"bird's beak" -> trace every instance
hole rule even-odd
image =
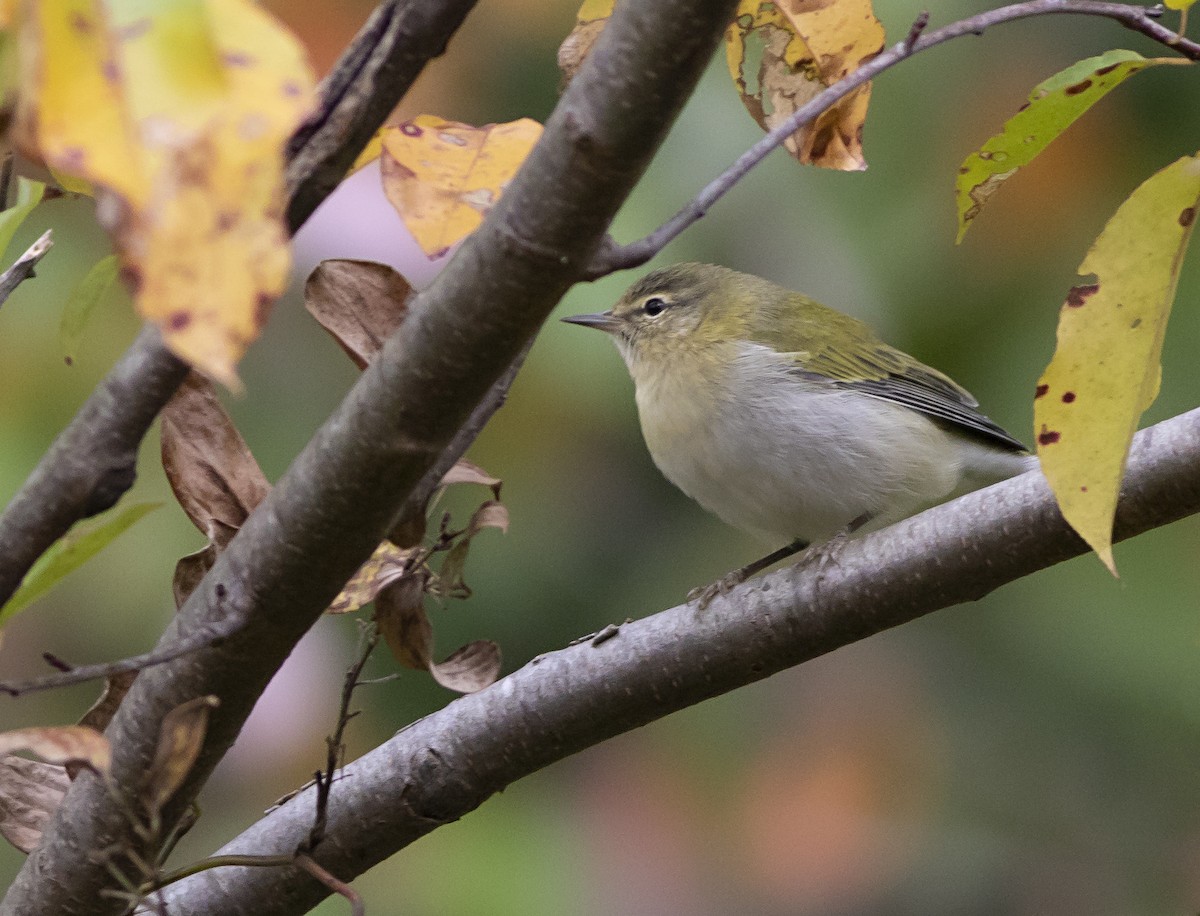
[[[610,333],[615,333],[621,328],[621,321],[614,316],[610,310],[606,312],[576,315],[562,318],[563,322],[594,328]]]

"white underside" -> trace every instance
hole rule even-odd
[[[877,529],[958,495],[1011,476],[1034,466],[1035,459],[1007,451],[970,437],[951,434],[923,414],[879,398],[806,382],[787,370],[790,365],[765,348],[744,344],[739,357],[731,361],[729,383],[714,385],[715,379],[701,379],[679,364],[657,373],[631,362],[643,432],[652,457],[665,476],[692,498],[727,522],[776,545],[798,538],[814,543],[828,539],[862,516],[871,519],[862,531]],[[697,400],[697,391],[716,389],[752,392],[756,395],[711,406]]]

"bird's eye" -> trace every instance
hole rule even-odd
[[[660,314],[667,307],[667,303],[664,299],[654,296],[647,299],[643,305],[643,311],[647,316],[654,317]]]

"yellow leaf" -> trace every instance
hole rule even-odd
[[[424,115],[384,131],[382,168],[385,193],[427,255],[432,258],[442,256],[455,244],[477,228],[541,135],[542,126],[531,119],[479,127],[443,120],[435,116]]]
[[[826,87],[842,79],[883,49],[884,33],[871,8],[870,0],[833,0],[822,5],[800,0],[779,0],[775,3],[759,0],[741,0],[734,22],[726,32],[726,62],[743,103],[764,130],[771,130]],[[844,170],[861,170],[867,166],[862,153],[861,134],[870,95],[869,83],[849,95],[785,141],[785,146],[800,162]]]
[[[235,365],[264,322],[268,305],[283,291],[290,261],[282,218],[283,145],[313,103],[313,79],[297,41],[250,0],[166,0],[152,5],[130,0],[47,0],[26,6],[21,51],[25,90],[18,107],[18,137],[23,146],[57,173],[117,196],[116,202],[102,203],[126,274],[134,279],[138,311],[159,325],[167,345],[196,369],[236,387]]]
[[[352,175],[380,157],[383,149],[382,130],[387,128],[383,128],[375,133],[365,146],[347,172],[347,176]]]
[[[1080,275],[1094,275],[1098,282],[1072,288],[1061,311],[1056,352],[1037,388],[1035,411],[1039,459],[1065,517],[1115,575],[1111,544],[1113,518],[1129,445],[1141,415],[1158,393],[1162,343],[1184,253],[1200,202],[1200,158],[1185,157],[1157,173],[1137,188],[1112,217],[1079,268]]]

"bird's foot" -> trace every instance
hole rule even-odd
[[[735,587],[747,580],[748,574],[745,567],[732,571],[714,582],[704,586],[699,586],[690,590],[687,596],[688,603],[695,601],[699,610],[705,610],[716,597],[725,595]]]

